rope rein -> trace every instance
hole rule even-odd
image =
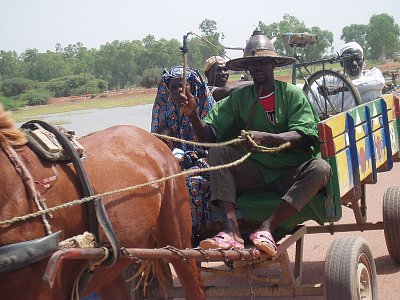
[[[237,138],[228,141],[216,143],[204,143],[192,141],[189,141],[174,137],[155,133],[151,133],[157,137],[164,140],[170,140],[174,142],[178,142],[183,143],[194,146],[205,147],[205,148],[226,146],[234,144],[239,144],[247,140],[251,143],[253,147],[252,152],[271,153],[278,152],[290,147],[291,146],[290,142],[283,143],[282,145],[275,147],[268,147],[262,146],[256,143],[252,138],[252,134],[248,131],[242,130],[241,135]]]
[[[252,152],[249,152],[241,158],[233,162],[227,164],[198,169],[191,169],[183,171],[179,173],[157,179],[149,182],[136,185],[99,194],[70,201],[57,206],[51,207],[32,213],[21,216],[11,218],[6,220],[0,221],[0,225],[7,225],[37,217],[63,209],[82,204],[96,199],[113,195],[119,193],[135,190],[144,187],[160,183],[181,176],[189,176],[195,174],[218,170],[224,168],[228,168],[239,165],[249,158]],[[155,134],[157,137],[164,138],[168,138],[172,140],[183,142],[189,144],[207,147],[219,147],[223,145],[228,145],[239,142],[244,140],[244,138],[238,138],[227,142],[214,144],[191,142],[163,135]],[[271,148],[258,145],[251,138],[251,134],[244,135],[256,146],[253,151],[257,151],[265,153],[269,153],[278,152],[291,146],[289,142],[288,142],[276,147],[271,147]]]

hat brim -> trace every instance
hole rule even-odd
[[[246,70],[249,63],[253,60],[269,62],[274,61],[276,62],[275,67],[280,67],[288,65],[293,63],[295,60],[294,58],[285,56],[271,56],[267,57],[257,56],[248,56],[250,57],[245,57],[233,59],[226,62],[226,65],[228,69],[235,71],[239,71]]]

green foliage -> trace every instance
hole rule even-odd
[[[35,105],[42,105],[47,104],[47,102],[53,97],[52,93],[46,90],[42,90],[32,89],[34,90],[30,90],[23,94],[19,97],[20,100],[28,105],[34,106]]]
[[[37,49],[28,49],[21,55],[23,62],[23,66],[22,70],[24,77],[32,80],[45,82],[50,80],[54,78],[58,78],[70,74],[69,66],[64,60],[62,56],[56,53],[49,51],[45,53],[39,53]]]
[[[97,79],[92,75],[72,75],[50,80],[47,85],[47,89],[52,92],[53,92],[56,97],[62,97],[75,95],[90,94],[95,94],[106,91],[106,82],[103,80]]]
[[[373,15],[370,19],[367,29],[366,39],[370,47],[369,52],[369,58],[374,59],[379,59],[380,61],[384,61],[388,58],[393,58],[395,51],[399,49],[400,43],[400,32],[399,25],[395,22],[393,17],[387,14],[383,13],[378,15]]]
[[[7,79],[7,78],[20,77],[21,75],[21,64],[22,64],[16,52],[14,51],[5,51],[1,50],[0,53],[0,78]]]
[[[98,77],[107,81],[109,87],[119,89],[125,86],[129,87],[133,84],[134,80],[138,73],[137,62],[136,63],[137,56],[143,48],[143,46],[139,47],[136,42],[118,41],[116,40],[101,46],[98,52],[94,63],[96,68],[95,74]]]
[[[217,22],[210,20],[206,19],[199,25],[199,29],[202,31],[203,35],[199,37],[200,36],[190,37],[188,48],[189,48],[188,55],[188,65],[197,69],[201,72],[203,72],[203,69],[205,60],[214,55],[218,55],[223,56],[225,53],[223,46],[219,44],[220,33],[217,32]]]
[[[342,29],[342,33],[340,37],[340,39],[344,40],[345,43],[352,42],[356,42],[360,44],[363,48],[363,49],[367,49],[366,40],[366,35],[368,26],[364,24],[353,24],[346,26]]]
[[[28,49],[19,55],[14,51],[0,51],[0,81],[0,89],[6,97],[13,97],[25,92],[30,89],[42,89],[44,83],[48,82],[49,90],[59,96],[64,96],[84,94],[94,94],[110,89],[118,89],[135,85],[153,86],[157,84],[161,73],[157,70],[168,69],[173,66],[183,64],[183,58],[180,49],[183,40],[171,39],[157,39],[149,33],[143,40],[121,41],[116,40],[101,46],[97,49],[87,49],[82,43],[70,44],[64,48],[61,44],[56,44],[55,51],[39,53],[37,49]],[[351,24],[343,28],[341,39],[347,40],[354,40],[365,46],[365,52],[374,60],[393,57],[395,51],[399,51],[399,27],[391,16],[384,14],[372,16],[368,25],[358,24]],[[277,36],[275,47],[279,54],[289,56],[293,55],[293,49],[283,43],[282,34],[288,32],[308,32],[317,35],[318,41],[316,45],[306,47],[301,53],[306,60],[315,60],[332,53],[333,34],[329,31],[316,27],[307,27],[304,22],[293,16],[285,14],[280,22],[265,24],[260,21],[258,26],[271,38]],[[194,34],[189,36],[188,66],[196,68],[202,73],[205,60],[213,55],[224,55],[224,48],[219,43],[220,34],[217,29],[217,23],[209,19],[204,19],[199,26],[201,36]]]
[[[15,111],[22,107],[23,105],[20,100],[14,99],[0,95],[0,104],[2,104],[5,109],[6,110]]]
[[[141,86],[146,88],[157,87],[158,84],[160,80],[162,72],[162,70],[158,69],[152,69],[144,71],[144,72],[140,79],[139,84]]]
[[[217,25],[216,21],[207,19],[204,19],[199,26],[199,28],[203,34],[205,36],[209,36],[213,35],[216,31],[217,29]]]
[[[6,79],[2,81],[0,88],[1,93],[5,96],[8,97],[18,96],[18,95],[23,93],[29,89],[33,88],[35,86],[35,82],[31,80],[23,78],[9,78],[11,79]]]
[[[147,70],[167,69],[175,65],[183,65],[183,60],[182,55],[179,49],[181,44],[178,40],[174,39],[169,40],[163,39],[157,41],[154,39],[149,40],[149,36],[143,42],[145,46],[142,52],[138,55],[136,60],[138,68],[138,75],[144,75]]]
[[[291,56],[293,55],[293,49],[285,43],[282,37],[284,33],[302,33],[307,32],[317,36],[317,42],[315,45],[309,46],[301,50],[303,56],[306,61],[315,60],[322,58],[332,45],[333,41],[333,33],[327,30],[323,30],[316,26],[309,28],[305,25],[303,21],[298,20],[296,17],[285,14],[280,22],[267,25],[260,21],[259,24],[259,28],[264,31],[268,38],[272,39],[273,37],[277,37],[276,41],[274,45],[278,53],[282,55]]]

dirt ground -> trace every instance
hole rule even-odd
[[[116,91],[110,91],[106,93],[97,95],[96,96],[90,95],[75,96],[65,97],[59,97],[53,98],[49,100],[48,104],[59,104],[72,103],[82,101],[88,101],[101,98],[114,98],[112,99],[118,98],[122,99],[128,97],[133,97],[139,95],[155,94],[157,90],[156,88],[139,88],[137,89],[124,90]]]

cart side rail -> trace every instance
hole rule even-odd
[[[341,205],[355,202],[361,198],[362,190],[362,184],[377,183],[378,172],[392,170],[393,162],[399,160],[399,133],[400,123],[399,98],[390,94],[329,118],[318,123],[318,128],[322,159],[326,160],[331,166],[333,173],[327,187],[330,199],[327,203],[327,221],[338,221],[341,217]]]

